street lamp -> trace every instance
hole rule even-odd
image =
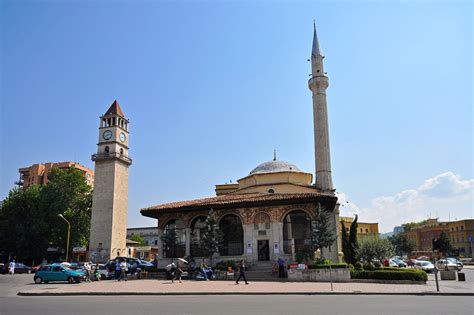
[[[65,217],[61,214],[57,215],[62,218],[68,225],[67,243],[66,256],[66,261],[68,261],[69,244],[70,236],[70,225],[69,221],[65,219]]]

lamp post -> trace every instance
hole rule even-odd
[[[59,218],[60,216],[68,225],[67,243],[66,254],[66,261],[68,261],[69,244],[70,236],[70,225],[69,221],[65,219],[65,217],[61,214],[59,214]]]

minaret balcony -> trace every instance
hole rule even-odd
[[[327,89],[329,85],[328,77],[324,75],[319,75],[321,76],[314,76],[309,79],[308,84],[310,90],[313,90],[313,88],[321,89],[319,88]]]
[[[112,159],[116,159],[120,160],[128,165],[131,165],[132,163],[132,159],[127,156],[124,155],[117,152],[111,152],[107,153],[102,153],[94,154],[91,156],[91,160],[95,162],[96,161],[107,160]]]

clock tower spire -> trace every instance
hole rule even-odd
[[[128,168],[133,163],[128,155],[129,133],[129,122],[116,99],[103,116],[100,117],[99,130],[99,137],[97,147],[97,153],[92,155],[92,159],[95,163],[95,172],[92,211],[89,250],[90,258],[95,262],[104,262],[117,256],[126,255],[126,236],[128,201]]]

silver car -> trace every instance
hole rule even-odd
[[[435,263],[440,270],[447,270],[445,271],[451,270],[460,271],[462,268],[462,266],[458,265],[456,260],[450,258],[446,259],[441,259]]]
[[[434,271],[435,270],[435,266],[431,263],[432,262],[419,260],[415,262],[414,267],[416,269],[422,270],[428,273],[430,273]]]

